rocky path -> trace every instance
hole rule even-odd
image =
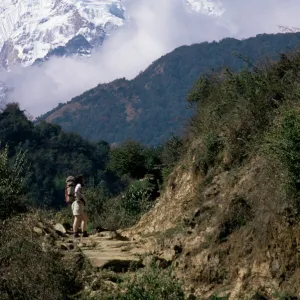
[[[92,266],[98,269],[108,269],[115,272],[125,272],[131,269],[138,268],[143,266],[142,261],[142,256],[145,252],[141,245],[133,241],[130,241],[112,232],[107,231],[107,232],[98,233],[87,238],[82,238],[77,240],[78,246],[82,251],[85,256],[90,262]]]

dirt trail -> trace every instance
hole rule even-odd
[[[131,241],[112,232],[107,231],[107,232],[98,233],[87,238],[82,238],[78,240],[78,245],[82,252],[89,260],[93,267],[100,269],[109,269],[115,272],[123,272],[128,270],[129,268],[140,267],[142,266],[142,262],[141,255],[146,252],[138,242]]]

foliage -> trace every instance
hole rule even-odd
[[[102,187],[88,188],[86,194],[86,195],[89,200],[86,209],[93,229],[102,228],[113,230],[128,227],[136,223],[142,214],[144,213],[152,207],[153,201],[157,196],[157,184],[153,183],[153,177],[149,177],[139,180],[132,181],[125,190],[125,191],[116,197],[111,197]]]
[[[61,254],[54,250],[44,251],[40,237],[31,231],[34,225],[33,218],[30,214],[28,217],[20,218],[13,218],[5,223],[0,225],[1,236],[0,237],[0,289],[1,299],[32,300],[40,300],[44,299],[55,300],[71,299],[70,295],[76,293],[78,288],[75,281],[75,274],[68,271],[64,265]]]
[[[292,105],[298,101],[297,91],[299,86],[300,75],[298,69],[300,62],[300,55],[296,51],[286,55],[282,55],[279,63],[266,63],[258,68],[251,66],[239,73],[233,74],[229,70],[225,70],[218,75],[212,76],[214,87],[206,98],[196,104],[196,113],[189,122],[188,135],[190,142],[189,147],[196,155],[196,163],[205,175],[214,165],[216,160],[223,163],[226,168],[231,168],[242,163],[248,156],[262,146],[265,134],[270,130],[274,119],[288,105]],[[193,91],[193,97],[197,97],[197,82]],[[198,94],[202,93],[202,87],[199,87]],[[217,82],[216,77],[223,78]],[[195,139],[202,142],[195,143]]]
[[[197,150],[195,154],[196,154],[194,166],[194,171],[196,172],[200,172],[203,176],[207,175],[209,169],[213,167],[216,164],[218,156],[223,147],[223,143],[220,137],[214,133],[208,133],[203,139],[203,147]]]
[[[115,196],[125,189],[132,178],[140,179],[149,171],[160,181],[160,169],[155,170],[156,166],[162,164],[157,149],[145,147],[133,141],[128,141],[117,147],[111,148],[109,144],[102,140],[95,142],[88,142],[75,133],[66,133],[57,125],[52,125],[43,121],[35,125],[28,120],[17,104],[9,104],[0,114],[0,138],[11,146],[2,154],[3,172],[7,172],[8,168],[13,172],[19,172],[16,168],[22,167],[23,157],[25,151],[28,167],[24,173],[26,184],[26,189],[21,194],[26,196],[32,205],[40,207],[49,207],[58,208],[64,205],[64,198],[65,178],[70,175],[83,174],[87,181],[88,195],[92,200],[88,211],[100,211],[104,200],[109,196]],[[2,186],[16,188],[20,186],[11,180],[19,181],[19,173],[12,176],[3,173],[3,180],[11,181],[12,185],[3,182]],[[8,166],[10,160],[15,161],[15,166]],[[18,196],[22,192],[14,191],[14,195]],[[9,193],[3,188],[0,193]]]
[[[182,155],[183,149],[183,144],[184,146],[183,140],[179,137],[174,135],[171,137],[162,144],[161,149],[161,154],[160,154],[162,165],[162,177],[164,183],[168,177],[176,164],[180,159]]]
[[[153,194],[155,190],[156,186],[152,183],[146,178],[142,180],[135,181],[129,185],[125,191],[122,196],[122,201],[124,209],[134,216],[139,215],[147,211],[151,205],[150,199]]]
[[[109,169],[117,173],[120,177],[124,175],[128,175],[133,178],[142,178],[146,172],[145,165],[145,156],[143,153],[143,147],[139,143],[132,141],[127,141],[118,147],[114,149],[110,152]]]
[[[87,189],[86,190],[85,195],[88,200],[85,209],[89,218],[89,222],[91,222],[92,229],[93,228],[95,228],[100,225],[99,222],[99,217],[103,214],[104,206],[105,202],[109,199],[109,195],[107,191],[102,187],[100,186],[96,186],[98,187],[91,187]]]
[[[204,75],[213,73],[225,66],[235,72],[243,69],[249,65],[247,61],[256,62],[263,60],[266,55],[271,60],[278,60],[280,52],[285,52],[300,46],[299,33],[290,33],[286,34],[262,34],[255,37],[239,41],[232,38],[227,38],[217,42],[196,44],[179,48],[155,61],[147,69],[132,80],[119,79],[107,84],[101,84],[94,88],[73,99],[67,104],[68,106],[77,105],[85,109],[68,110],[65,106],[60,106],[40,118],[59,124],[67,131],[80,133],[83,137],[93,140],[105,139],[110,143],[120,143],[130,138],[148,145],[159,145],[170,137],[171,133],[181,134],[183,126],[194,111],[188,109],[184,100],[188,92],[193,86],[199,75],[203,75],[196,86],[196,92],[189,98],[191,102],[197,102],[209,98],[214,86],[222,78],[216,78],[216,83],[211,80],[212,76]],[[246,56],[248,59],[240,59],[241,55]],[[197,92],[200,88],[201,93]]]
[[[289,175],[290,187],[293,191],[300,192],[300,114],[295,110],[290,110],[285,112],[276,132],[269,138],[270,145],[269,145],[274,154],[279,158],[283,165],[287,170]]]
[[[141,300],[139,299],[148,300],[184,300],[184,294],[178,281],[172,277],[170,270],[162,270],[156,267],[152,266],[146,268],[139,273],[136,274],[133,279],[125,283],[124,288],[126,292],[121,292],[115,296],[108,297],[107,300],[111,300],[115,299],[122,300]]]
[[[24,181],[23,172],[25,171],[26,161],[26,153],[22,151],[18,151],[14,161],[10,161],[8,155],[9,150],[8,146],[0,148],[0,220],[6,219],[15,213],[25,211],[24,192]]]
[[[206,74],[201,74],[199,78],[194,85],[190,91],[187,98],[187,101],[192,105],[199,103],[203,101],[209,97],[215,85],[214,82],[212,74],[211,76],[210,76]]]
[[[122,228],[127,228],[135,224],[139,217],[139,215],[134,215],[125,209],[124,202],[120,194],[118,197],[110,198],[106,201],[104,203],[102,207],[102,211],[100,215],[92,215],[93,225],[94,229],[98,227],[107,229],[113,231]]]
[[[179,160],[182,154],[183,142],[178,136],[173,136],[167,140],[163,143],[162,148],[161,154],[162,164],[166,166],[174,166]]]

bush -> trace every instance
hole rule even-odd
[[[117,148],[111,150],[110,154],[109,163],[109,169],[117,173],[121,177],[124,175],[128,175],[133,178],[141,178],[146,174],[145,161],[144,148],[139,143],[132,141],[127,141],[121,145]]]
[[[156,267],[148,267],[138,273],[136,273],[133,279],[121,286],[122,290],[126,289],[126,292],[121,292],[114,296],[108,297],[107,300],[111,300],[115,299],[122,300],[141,300],[139,299],[148,300],[184,300],[184,294],[180,285],[178,281],[172,277],[170,270],[162,270]]]
[[[196,104],[196,114],[191,118],[188,130],[189,138],[192,143],[197,139],[204,143],[207,138],[208,134],[212,133],[216,136],[222,137],[222,146],[227,157],[230,158],[230,165],[232,166],[241,164],[248,156],[260,146],[259,141],[262,141],[265,133],[273,125],[272,121],[284,104],[298,101],[298,90],[300,57],[298,53],[290,55],[288,59],[282,57],[281,61],[276,64],[267,63],[259,68],[253,67],[250,63],[249,68],[237,74],[234,74],[227,70],[213,76],[202,78],[196,83],[189,97],[188,102]],[[205,92],[206,98],[201,94]]]
[[[135,224],[143,214],[151,208],[153,203],[153,199],[156,195],[156,186],[150,182],[149,178],[146,178],[142,180],[133,181],[127,188],[125,192],[116,197],[107,199],[102,203],[100,199],[101,205],[101,210],[98,215],[91,211],[93,226],[93,228],[99,227],[104,228],[111,230],[117,230],[117,229],[129,227]]]
[[[99,216],[94,218],[93,224],[94,228],[99,227],[114,231],[115,230],[122,228],[130,227],[136,223],[139,217],[131,214],[124,208],[122,196],[117,196],[119,197],[111,198],[104,203],[102,212]]]
[[[135,215],[133,216],[139,215],[147,211],[151,206],[151,196],[153,193],[155,189],[155,185],[151,183],[150,182],[147,178],[144,179],[135,181],[129,185],[125,192],[122,196],[122,204],[126,211],[130,214]]]
[[[204,138],[204,142],[202,148],[203,149],[197,149],[196,154],[196,156],[194,164],[194,172],[200,172],[203,176],[207,175],[208,172],[210,168],[214,166],[217,161],[218,156],[220,152],[223,148],[223,143],[220,137],[214,133],[208,133]]]
[[[162,181],[165,182],[173,170],[175,165],[180,159],[183,152],[183,146],[184,144],[182,139],[176,136],[173,136],[167,140],[162,146],[161,152],[162,172]]]
[[[103,209],[104,203],[108,200],[109,196],[107,191],[104,188],[100,187],[91,187],[86,189],[85,193],[86,199],[87,197],[86,211],[92,228],[96,228],[99,224],[99,216],[103,213]]]
[[[25,152],[19,151],[14,161],[9,160],[8,155],[9,150],[7,146],[0,149],[0,220],[3,220],[7,218],[16,213],[23,212],[26,210],[24,198],[24,180],[22,172],[25,170],[26,161],[25,158]]]
[[[42,241],[39,236],[32,231],[35,224],[31,219],[31,214],[27,217],[20,218],[15,217],[0,225],[0,289],[1,299],[30,300],[61,300],[70,299],[70,295],[76,293],[78,287],[75,281],[76,274],[69,272],[64,266],[61,254],[55,251],[55,246],[52,250],[44,251]]]
[[[162,146],[161,159],[164,166],[174,166],[175,163],[178,162],[182,154],[183,142],[180,137],[175,136],[173,136],[167,140]]]
[[[272,152],[274,154],[278,157],[282,164],[284,168],[288,171],[290,190],[296,192],[300,192],[300,113],[294,110],[286,112],[283,117],[278,127],[277,131],[274,135],[269,138],[269,145]]]
[[[149,175],[143,179],[133,181],[129,178],[128,186],[124,192],[115,197],[109,195],[105,188],[99,187],[91,187],[87,188],[85,193],[87,200],[86,211],[88,215],[90,227],[92,229],[103,228],[111,230],[114,230],[130,226],[136,223],[142,214],[149,210],[152,205],[153,201],[157,196],[157,184],[153,183],[156,177]]]

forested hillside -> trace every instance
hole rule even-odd
[[[79,134],[65,133],[59,125],[53,125],[42,121],[38,125],[28,120],[17,104],[9,104],[0,114],[0,138],[2,151],[7,146],[9,165],[17,163],[17,167],[24,163],[26,167],[22,169],[22,175],[24,179],[22,183],[27,202],[36,207],[45,207],[57,208],[64,205],[64,196],[65,180],[68,175],[84,174],[90,192],[102,201],[123,192],[135,182],[142,178],[147,174],[152,175],[154,186],[144,185],[146,190],[154,197],[153,193],[157,188],[157,183],[161,180],[160,169],[161,164],[168,165],[171,156],[168,152],[168,146],[171,141],[156,149],[147,147],[133,141],[127,141],[113,149],[106,141],[90,142],[82,138]],[[4,159],[3,165],[7,164]]]
[[[209,73],[212,69],[219,70],[223,67],[228,67],[233,71],[238,71],[249,65],[239,56],[248,57],[251,62],[263,61],[267,55],[269,60],[278,59],[279,53],[295,48],[300,45],[300,33],[289,33],[287,34],[263,34],[244,40],[239,40],[227,38],[219,42],[204,43],[181,47],[155,61],[151,66],[132,80],[120,79],[107,84],[101,84],[94,88],[73,99],[66,104],[62,104],[40,118],[56,124],[60,124],[64,130],[78,133],[91,140],[103,139],[111,143],[119,143],[130,138],[146,144],[157,145],[174,133],[180,132],[184,124],[193,111],[187,107],[185,99],[187,93],[201,73]]]

